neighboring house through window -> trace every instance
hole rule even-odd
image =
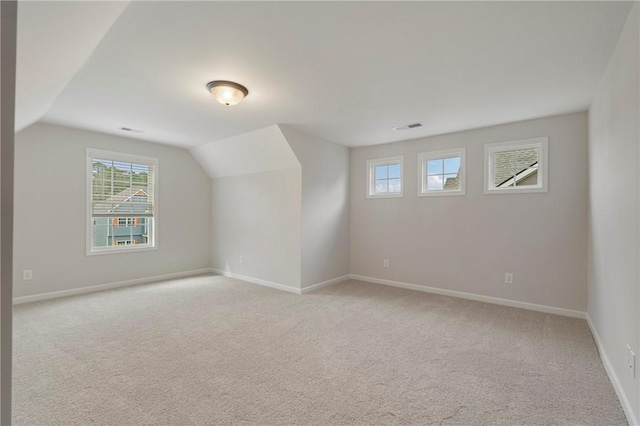
[[[139,218],[127,217],[124,218],[117,218],[117,224],[115,220],[114,221],[114,225],[117,226],[121,226],[128,227],[137,226],[137,222],[139,222]]]
[[[378,198],[403,197],[403,156],[397,156],[370,160],[367,161],[367,178],[368,182],[367,189],[367,198]]]
[[[151,249],[156,247],[157,207],[155,196],[156,188],[157,159],[121,153],[89,149],[87,153],[88,199],[87,254],[109,253]]]
[[[484,189],[485,194],[499,193],[547,192],[548,184],[548,137],[539,138],[508,142],[489,144],[485,145],[485,166]]]
[[[419,154],[418,159],[419,180],[418,185],[418,196],[444,195],[465,195],[465,159],[466,149],[463,148],[449,150],[428,152]]]

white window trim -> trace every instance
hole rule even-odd
[[[418,197],[443,196],[457,196],[466,195],[466,147],[446,150],[426,152],[418,154],[418,169],[420,172],[418,175]],[[450,157],[460,157],[460,168],[459,172],[461,187],[459,190],[427,190],[427,161],[437,159],[449,158]]]
[[[159,213],[158,202],[158,186],[159,166],[157,158],[149,157],[126,153],[87,148],[87,154],[85,159],[86,169],[86,256],[113,254],[117,254],[133,252],[151,251],[158,250],[157,226]],[[93,224],[91,200],[92,180],[91,180],[93,169],[91,160],[96,157],[99,158],[106,158],[117,161],[154,165],[154,210],[152,227],[152,233],[149,235],[150,245],[107,246],[97,248],[93,247]]]
[[[537,193],[548,192],[548,137],[541,137],[529,139],[519,140],[488,144],[484,144],[484,194],[501,194],[524,193]],[[493,155],[495,152],[508,151],[516,149],[525,149],[528,148],[536,148],[539,150],[538,169],[538,184],[534,186],[518,187],[496,187],[494,183],[493,174]]]
[[[400,155],[400,156],[389,157],[367,160],[367,175],[366,198],[370,199],[377,198],[398,198],[403,197],[405,183],[404,174],[404,156]],[[398,164],[399,162],[401,169],[400,181],[401,179],[401,191],[397,193],[389,193],[377,194],[374,192],[375,188],[375,167],[378,166],[394,164]]]

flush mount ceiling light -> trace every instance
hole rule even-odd
[[[244,97],[248,95],[248,89],[245,87],[235,82],[218,80],[209,82],[206,86],[208,91],[210,91],[214,99],[218,102],[226,106],[235,105],[241,102]]]

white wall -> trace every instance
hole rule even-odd
[[[587,184],[587,113],[575,113],[384,145],[351,149],[351,273],[364,276],[580,311],[585,311],[587,306],[586,276]],[[483,144],[530,138],[549,136],[549,191],[545,193],[483,195]],[[467,147],[466,196],[417,197],[417,153],[450,148]],[[404,198],[365,199],[366,163],[368,159],[404,154]],[[504,284],[504,272],[514,273],[514,284]],[[390,259],[390,268],[383,268],[383,259]]]
[[[212,265],[214,269],[300,289],[301,264],[300,250],[301,236],[301,176],[300,167],[212,179],[212,207],[213,221],[212,244]]]
[[[288,126],[280,125],[282,131],[302,167],[302,270],[301,279],[303,288],[347,275],[349,270],[349,149],[343,146],[296,130]]]
[[[210,267],[210,247],[209,240],[211,221],[210,180],[188,151],[179,148],[52,125],[38,123],[19,132],[16,136],[15,221],[14,271],[14,296],[23,296],[79,288]],[[95,148],[149,156],[159,158],[158,189],[158,249],[153,251],[86,256],[86,148]],[[22,269],[33,269],[33,281],[22,281]]]
[[[625,346],[629,343],[636,354],[640,356],[640,267],[640,169],[639,92],[639,8],[636,2],[631,12],[589,111],[589,177],[590,181],[588,286],[589,296],[588,314],[604,350],[603,358],[608,358],[623,395],[623,404],[631,407],[635,414],[636,419],[640,419],[640,370],[632,377],[626,364]]]

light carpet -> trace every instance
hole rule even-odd
[[[601,363],[587,324],[581,320],[349,280],[300,296],[219,276],[201,276],[16,306],[14,316],[14,422],[18,425],[101,425],[318,424],[597,425],[626,425],[626,419]]]

